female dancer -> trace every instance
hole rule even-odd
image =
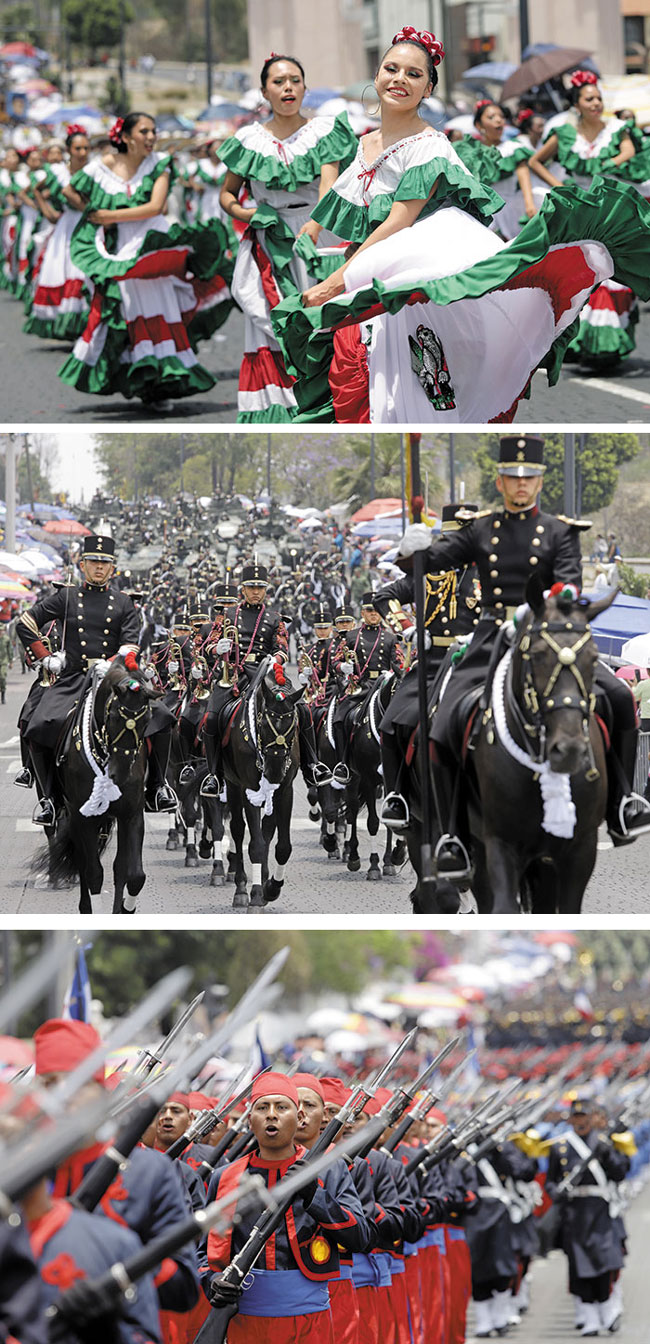
[[[522,107],[516,116],[516,124],[518,128],[517,140],[532,150],[536,150],[544,135],[545,120],[542,115],[527,107]]]
[[[69,200],[85,213],[71,240],[71,260],[93,282],[95,289],[88,324],[59,375],[78,390],[103,395],[118,393],[128,398],[136,396],[157,411],[168,409],[168,400],[204,392],[214,385],[215,379],[198,363],[191,341],[191,320],[198,302],[188,271],[205,276],[216,271],[226,253],[225,233],[215,220],[208,230],[169,224],[164,213],[173,172],[172,156],[155,153],[155,121],[146,113],[135,112],[116,122],[109,135],[116,152],[110,166],[99,157],[73,176]]]
[[[201,222],[208,225],[214,219],[219,220],[227,236],[230,257],[234,259],[237,253],[239,240],[232,221],[220,204],[220,192],[227,170],[220,156],[220,141],[208,140],[204,146],[204,153],[196,160],[192,160],[187,166],[185,176],[187,220],[192,223]],[[193,322],[193,336],[199,340],[208,339],[221,324],[220,303],[227,302],[230,310],[230,292],[218,275],[214,281],[204,286],[201,296],[200,310]],[[239,225],[240,235],[244,230],[244,225]]]
[[[472,173],[483,183],[494,187],[505,203],[492,221],[492,225],[506,240],[516,237],[520,230],[523,216],[532,217],[536,210],[530,183],[530,176],[523,167],[533,151],[519,139],[502,140],[506,122],[500,105],[484,99],[475,106],[474,123],[478,138],[466,137],[456,145],[456,152]]]
[[[31,279],[35,248],[35,233],[41,216],[34,197],[34,190],[46,181],[46,173],[42,166],[41,153],[37,147],[31,147],[24,153],[25,165],[15,176],[18,187],[15,197],[18,209],[17,232],[17,270],[14,287],[15,297],[24,298]]]
[[[238,408],[240,421],[288,421],[295,412],[295,398],[270,321],[271,308],[283,297],[300,294],[310,280],[304,264],[292,251],[295,236],[305,231],[314,243],[321,233],[321,226],[309,218],[313,209],[355,153],[357,141],[344,113],[335,117],[316,116],[308,121],[300,111],[306,90],[303,66],[297,59],[272,53],[261,70],[261,88],[273,111],[269,121],[245,126],[221,146],[220,154],[228,169],[219,200],[232,219],[249,226],[239,247],[233,280],[233,294],[245,315],[245,351],[240,373]],[[252,208],[245,208],[238,199],[245,183],[253,198]],[[321,243],[335,240],[322,237]]]
[[[526,224],[518,238],[505,245],[484,224],[501,206],[501,198],[470,175],[445,137],[421,123],[418,105],[434,89],[442,47],[432,35],[407,28],[398,33],[381,63],[375,82],[381,106],[381,126],[361,140],[356,159],[314,209],[314,220],[360,246],[354,255],[300,300],[286,299],[273,310],[273,323],[290,371],[298,378],[295,389],[302,419],[399,423],[511,420],[536,368],[545,361],[551,381],[557,380],[569,328],[593,286],[614,272],[624,279],[629,275],[650,295],[648,209],[642,199],[609,182],[588,194],[568,185],[547,198],[542,213]]]
[[[16,262],[15,257],[17,220],[16,200],[19,184],[17,176],[20,166],[20,157],[15,147],[9,147],[5,152],[2,167],[0,171],[0,209],[2,213],[2,264],[0,272],[0,287],[11,292],[14,286]]]
[[[583,186],[589,186],[596,176],[609,176],[638,183],[650,174],[646,166],[649,155],[641,154],[635,164],[636,150],[629,127],[617,118],[603,119],[603,102],[596,75],[588,71],[578,71],[571,78],[571,100],[577,114],[577,121],[560,125],[536,151],[529,161],[529,168],[547,187],[556,188],[568,177]],[[591,294],[580,315],[579,331],[569,347],[567,355],[598,367],[615,364],[635,349],[634,328],[639,319],[638,304],[631,288],[607,279]],[[553,172],[545,165],[553,162]]]
[[[68,190],[71,177],[86,167],[90,148],[88,138],[82,126],[73,124],[67,127],[65,145],[69,158],[69,165],[56,163],[56,172],[48,173],[46,184],[34,193],[43,215],[55,225],[47,245],[38,276],[29,314],[23,328],[24,332],[51,339],[74,341],[84,330],[89,314],[92,286],[72,260],[69,252],[72,234],[81,218],[81,213],[69,203]]]

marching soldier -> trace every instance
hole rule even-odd
[[[461,569],[426,575],[425,581],[426,604],[424,618],[427,649],[426,658],[427,678],[432,680],[443,658],[459,636],[473,634],[478,625],[480,614],[480,586],[474,564]],[[417,725],[419,716],[417,668],[412,664],[401,681],[380,724],[382,760],[385,794],[379,819],[392,829],[403,830],[409,823],[409,806],[404,793],[400,791],[404,754],[397,727],[403,728],[406,738]],[[414,601],[414,586],[412,574],[407,572],[404,577],[381,589],[374,596],[374,605],[383,617]],[[478,506],[471,504],[445,504],[442,511],[442,534],[455,532],[470,522]],[[414,640],[415,626],[411,625],[404,633],[404,638]],[[411,568],[409,560],[403,566]]]
[[[361,613],[362,621],[359,627],[345,634],[335,655],[335,662],[340,672],[348,678],[347,686],[336,707],[333,720],[333,729],[338,759],[332,773],[333,787],[344,788],[349,783],[350,775],[347,759],[350,742],[350,716],[367,694],[373,690],[381,672],[392,670],[399,678],[403,667],[403,656],[396,636],[383,625],[382,618],[375,605],[374,594],[369,590],[363,594]]]
[[[33,818],[36,825],[52,825],[55,819],[55,751],[68,713],[78,702],[91,668],[119,653],[137,653],[139,621],[131,598],[113,587],[111,581],[115,571],[115,547],[113,538],[96,534],[85,537],[80,565],[84,578],[82,586],[64,586],[38,602],[19,619],[17,633],[23,644],[49,673],[56,674],[57,680],[36,700],[26,719],[27,705],[23,708],[20,719],[39,793],[39,805]],[[176,799],[165,778],[174,719],[160,702],[155,702],[146,736],[150,745],[147,787],[147,802],[150,810],[163,811],[175,809]],[[50,653],[40,637],[40,628],[47,620],[60,622],[62,646],[60,652]]]
[[[453,730],[456,707],[469,690],[485,683],[500,632],[525,598],[527,579],[535,573],[546,590],[556,582],[572,586],[579,595],[582,582],[580,530],[591,524],[542,512],[538,502],[545,470],[542,436],[529,435],[503,437],[496,486],[503,498],[503,508],[480,511],[465,527],[430,544],[429,530],[421,524],[409,526],[400,545],[403,553],[410,555],[417,549],[426,549],[425,568],[431,574],[476,563],[482,594],[482,614],[471,643],[452,675],[435,715],[431,732],[440,763],[439,780],[447,779],[444,793],[451,799],[459,753]],[[608,764],[609,772],[608,827],[614,843],[626,843],[640,833],[650,831],[650,804],[631,794],[637,735],[633,697],[625,685],[600,665],[596,675],[598,689],[611,706],[614,722]],[[468,874],[466,852],[458,837],[452,836],[438,855],[438,868],[458,878]]]
[[[597,1336],[601,1325],[609,1330],[614,1321],[609,1318],[608,1307],[613,1279],[623,1266],[622,1244],[616,1223],[618,1211],[613,1202],[615,1198],[611,1183],[617,1183],[624,1179],[630,1167],[630,1159],[622,1149],[629,1135],[615,1135],[611,1138],[597,1128],[594,1105],[589,1099],[575,1098],[571,1107],[569,1131],[551,1142],[546,1188],[549,1196],[561,1206],[562,1245],[569,1262],[569,1289],[577,1300],[581,1336]]]

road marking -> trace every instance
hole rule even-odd
[[[16,818],[16,832],[27,832],[44,834],[44,831],[42,827],[34,825],[31,820],[27,818]]]
[[[22,763],[21,758],[12,758],[9,762],[6,768],[6,773],[9,774],[15,773],[21,767]]]
[[[639,391],[633,388],[620,387],[620,384],[612,383],[604,379],[591,378],[585,379],[576,377],[568,380],[579,385],[585,389],[590,388],[616,395],[626,399],[641,403],[650,409],[650,394]]]
[[[0,749],[16,745],[20,742],[20,735],[16,735],[11,737],[5,741],[0,743]]]

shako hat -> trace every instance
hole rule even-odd
[[[349,620],[356,621],[356,616],[354,610],[348,606],[344,606],[339,610],[337,612],[335,618],[335,622],[338,626],[339,621],[344,620]]]
[[[105,560],[115,563],[115,542],[112,537],[98,534],[92,534],[92,535],[84,537],[83,542],[82,559],[88,559],[100,561]]]
[[[328,607],[323,603],[319,603],[317,606],[314,618],[314,626],[323,625],[331,625],[332,621],[331,613]]]
[[[374,610],[374,599],[375,595],[372,590],[364,592],[361,599],[361,608],[371,608]]]
[[[508,435],[500,438],[500,460],[498,464],[499,473],[503,476],[522,477],[543,475],[546,469],[544,462],[544,439],[541,435],[529,434],[523,434],[518,436]]]
[[[245,565],[242,570],[241,581],[242,584],[250,583],[255,584],[266,585],[268,581],[268,572],[267,568],[256,560]]]

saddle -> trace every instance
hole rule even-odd
[[[79,698],[71,707],[61,725],[55,748],[55,761],[57,768],[64,764],[71,748],[76,727],[78,728],[80,741],[83,708],[86,695],[91,686],[93,670],[89,669],[86,674],[85,679],[79,693]]]

